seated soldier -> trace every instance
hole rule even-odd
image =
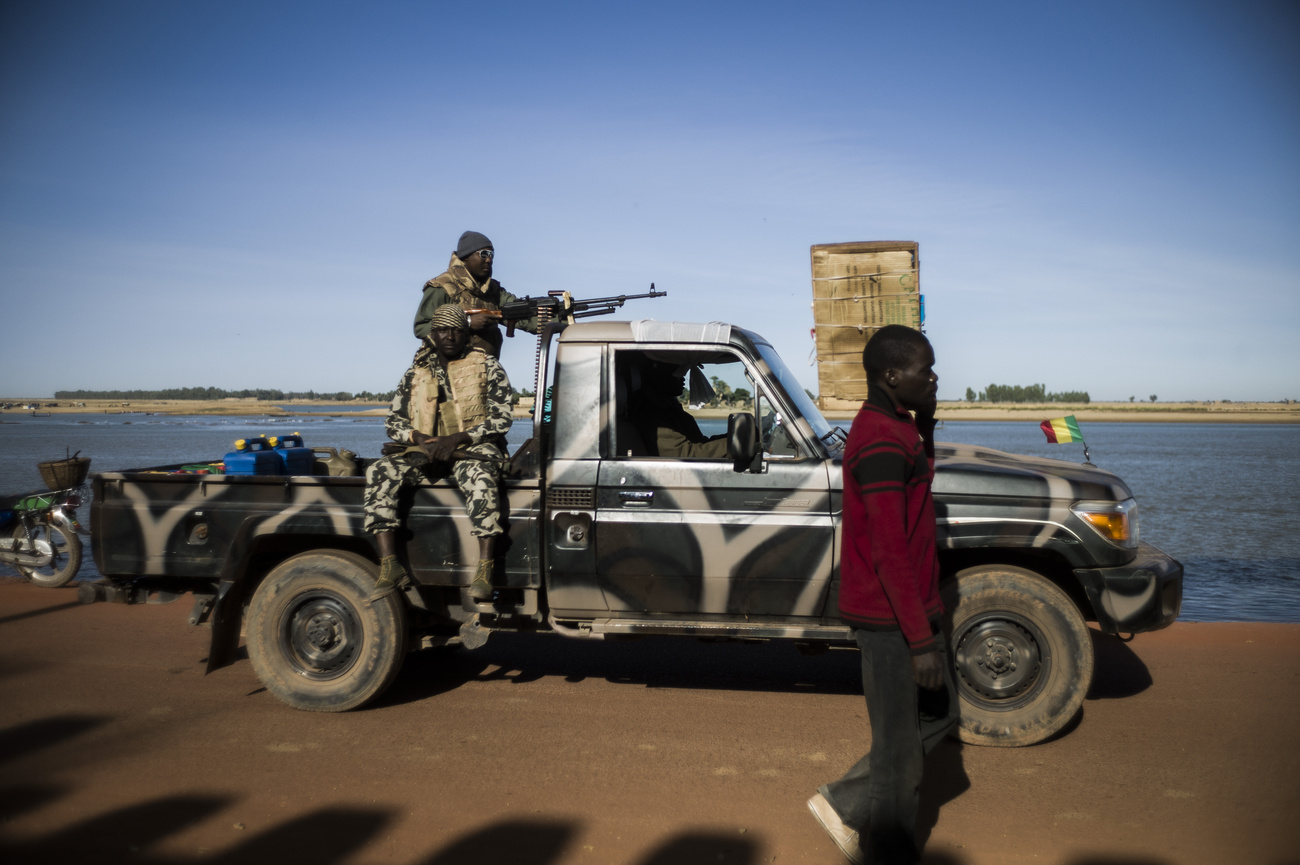
[[[367,470],[364,498],[365,529],[375,535],[381,559],[380,575],[370,599],[372,603],[411,582],[396,554],[396,532],[401,526],[397,508],[401,488],[446,476],[450,472],[464,496],[473,535],[479,539],[479,563],[468,593],[477,601],[491,598],[495,538],[503,532],[499,483],[505,459],[505,434],[511,425],[510,384],[500,363],[487,353],[469,348],[470,329],[462,307],[447,303],[434,311],[428,336],[401,381],[386,422],[386,431],[392,442],[409,447],[376,460]]]
[[[687,367],[656,361],[648,361],[641,369],[641,387],[629,397],[628,419],[636,428],[649,454],[653,456],[693,459],[725,459],[727,455],[727,438],[726,433],[711,437],[704,436],[694,417],[686,411],[678,400],[685,387]]]

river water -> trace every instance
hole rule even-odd
[[[1093,463],[1117,474],[1129,484],[1139,504],[1141,537],[1183,562],[1186,575],[1182,619],[1193,621],[1300,621],[1300,425],[1113,423],[1083,423]],[[385,439],[382,418],[306,416],[296,418],[64,414],[41,418],[9,413],[0,416],[0,494],[43,488],[35,463],[79,450],[92,458],[92,472],[221,459],[236,438],[301,432],[307,445],[347,448],[366,456],[377,455]],[[981,445],[1013,453],[1083,462],[1082,444],[1050,445],[1035,422],[948,422],[936,433],[940,441]],[[532,424],[517,421],[509,436],[512,448],[527,439]],[[98,577],[88,554],[80,577]],[[704,421],[706,432],[722,431],[724,421]],[[88,525],[89,510],[84,505],[78,515]],[[0,564],[0,574],[14,574]]]

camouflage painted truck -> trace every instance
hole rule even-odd
[[[405,547],[415,586],[373,604],[366,602],[378,570],[375,543],[362,529],[363,477],[146,474],[143,470],[96,473],[91,518],[93,555],[104,580],[82,586],[83,601],[160,602],[194,595],[190,624],[211,624],[210,670],[231,662],[243,629],[249,658],[266,688],[291,707],[319,711],[350,710],[376,699],[395,678],[408,650],[457,643],[475,649],[494,631],[549,633],[580,640],[623,639],[649,635],[789,641],[808,654],[853,644],[836,611],[844,431],[827,422],[768,342],[753,332],[720,323],[615,322],[550,325],[540,341],[537,393],[550,396],[538,408],[533,440],[513,456],[507,490],[509,540],[499,558],[494,599],[479,604],[467,596],[476,551],[457,488],[446,480],[421,486],[411,496]],[[950,638],[962,708],[961,738],[992,746],[1033,744],[1060,730],[1079,710],[1094,671],[1088,620],[1110,635],[1163,629],[1180,613],[1182,565],[1138,538],[1137,508],[1123,480],[1096,467],[1013,455],[973,446],[938,445],[934,488]],[[627,403],[649,361],[670,361],[734,383],[725,460],[651,458],[627,416]]]

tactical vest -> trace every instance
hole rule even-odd
[[[495,357],[499,357],[503,338],[498,325],[492,324],[479,331],[471,331],[469,345],[471,349],[488,353]],[[466,310],[479,309],[499,311],[499,305],[457,284],[454,289],[448,288],[449,298]]]
[[[417,366],[413,379],[410,403],[411,427],[427,435],[445,436],[468,430],[483,423],[487,418],[487,390],[488,380],[487,357],[483,352],[471,350],[463,357],[445,363],[445,373],[450,386],[450,393],[445,393],[434,370],[423,364]]]
[[[462,263],[431,282],[442,288],[447,295],[449,301],[460,306],[465,310],[476,309],[499,311],[500,307],[498,303],[488,299],[485,295],[490,293],[499,297],[500,284],[490,277],[486,284],[473,290],[466,285],[466,280],[473,281]],[[495,358],[499,358],[503,337],[498,325],[491,325],[480,331],[471,331],[470,348],[487,352]],[[457,278],[462,272],[464,275],[463,279]]]
[[[464,309],[483,309],[496,311],[500,309],[499,305],[489,300],[485,297],[470,290],[458,282],[453,284],[444,284],[443,287],[447,294],[450,301],[459,305]],[[490,280],[488,286],[484,286],[482,290],[487,291],[491,283]]]

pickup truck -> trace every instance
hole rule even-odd
[[[385,692],[411,649],[454,644],[476,649],[495,631],[545,632],[592,641],[666,635],[747,641],[787,640],[807,654],[854,645],[837,614],[844,431],[828,422],[765,338],[737,326],[641,320],[549,324],[539,339],[534,437],[514,454],[504,487],[509,523],[491,601],[468,597],[477,551],[455,483],[427,481],[412,494],[404,546],[414,586],[371,604],[367,599],[377,575],[376,544],[362,529],[363,477],[170,474],[167,467],[93,474],[92,550],[103,579],[80,587],[83,602],[160,603],[194,595],[190,624],[212,627],[208,671],[232,662],[243,629],[249,659],[267,689],[286,704],[303,710],[340,711],[361,707]],[[1091,465],[1023,457],[974,446],[938,444],[934,490],[948,631],[961,707],[960,739],[1000,747],[1032,744],[1059,732],[1079,710],[1093,675],[1090,621],[1106,634],[1133,634],[1169,626],[1181,609],[1182,565],[1139,538],[1136,502],[1121,478]],[[749,394],[727,420],[727,456],[721,460],[652,457],[626,412],[647,362],[670,362],[738,383]]]

